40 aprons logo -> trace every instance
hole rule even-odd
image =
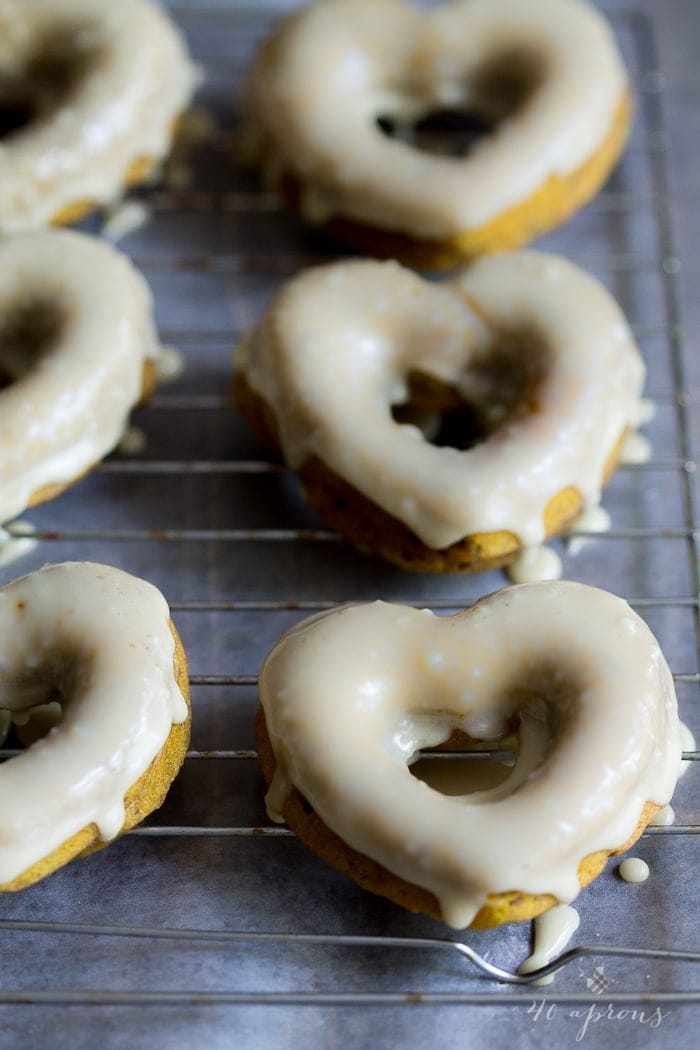
[[[604,962],[601,957],[594,957],[591,972],[580,971],[580,976],[584,979],[586,986],[594,995],[601,997],[599,1001],[577,1007],[563,1007],[546,999],[536,1000],[531,1003],[527,1010],[533,1024],[566,1018],[575,1021],[577,1025],[575,1041],[582,1042],[591,1028],[604,1022],[613,1023],[623,1022],[637,1024],[653,1030],[659,1028],[664,1020],[669,1016],[670,1011],[662,1011],[660,1007],[648,1006],[642,1009],[619,1007],[612,1003],[605,1004],[602,998],[610,987],[615,983],[614,979],[605,974]]]

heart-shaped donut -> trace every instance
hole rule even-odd
[[[151,295],[143,279],[127,258],[104,242],[70,231],[48,231],[5,239],[0,242],[0,523],[11,519],[27,507],[51,498],[87,471],[119,442],[127,424],[130,410],[153,385],[160,351],[152,317]]]
[[[154,586],[117,569],[89,563],[51,564],[0,589],[0,709],[10,711],[18,720],[39,706],[58,700],[63,710],[59,724],[25,751],[0,765],[0,890],[18,890],[46,876],[77,856],[92,852],[141,821],[162,802],[185,756],[190,728],[189,692],[185,654],[170,620],[167,602]]]
[[[269,788],[267,803],[271,819],[286,820],[303,841],[362,885],[415,910],[427,911],[455,927],[486,926],[532,917],[559,901],[569,901],[602,869],[609,854],[626,849],[671,796],[680,770],[681,746],[676,700],[670,671],[650,630],[622,599],[578,583],[552,582],[506,588],[454,617],[435,617],[430,611],[383,603],[342,607],[306,620],[289,631],[266,658],[260,677],[259,751]],[[515,728],[519,739],[517,759],[503,782],[490,790],[454,796],[443,794],[411,775],[409,765],[422,748],[439,746],[459,733],[479,741],[498,741]]]
[[[610,29],[595,9],[579,0],[456,0],[425,12],[402,0],[322,0],[285,21],[261,49],[247,86],[243,148],[310,220],[325,224],[361,252],[395,257],[414,264],[445,265],[456,258],[515,247],[559,223],[597,191],[621,152],[627,135],[630,105],[627,77]],[[430,152],[415,138],[390,137],[385,130],[419,126],[433,113],[449,120],[466,110],[487,133],[455,155]]]
[[[353,541],[407,568],[437,571],[478,570],[506,563],[520,550],[563,528],[584,504],[596,504],[624,433],[637,422],[644,368],[623,315],[608,293],[592,278],[562,258],[530,252],[485,257],[441,285],[429,283],[394,263],[356,261],[310,270],[288,281],[236,356],[236,400],[264,442],[281,446],[285,459],[298,473],[308,500],[328,524]],[[446,435],[429,433],[436,420]]]
[[[188,104],[196,79],[181,36],[160,7],[149,0],[120,0],[115,4],[98,0],[4,0],[0,9],[0,231],[13,234],[55,223],[71,223],[97,205],[112,202],[126,186],[143,181],[168,152],[176,120]]]

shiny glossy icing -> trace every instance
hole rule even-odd
[[[549,500],[568,486],[575,486],[587,506],[598,503],[607,464],[623,434],[636,418],[645,369],[620,308],[598,282],[563,258],[530,251],[484,258],[437,286],[394,264],[360,260],[311,270],[291,280],[279,293],[264,318],[239,351],[238,364],[249,384],[274,411],[285,458],[295,469],[314,455],[384,510],[408,526],[426,545],[437,550],[476,532],[510,530],[526,545],[541,543],[545,536],[543,513]],[[418,371],[456,389],[466,401],[482,403],[499,396],[502,377],[517,373],[532,348],[499,367],[494,377],[484,365],[504,333],[531,333],[547,363],[530,397],[479,444],[464,451],[430,444],[416,426],[395,422],[390,407],[407,399],[409,374]]]
[[[5,233],[22,231],[48,224],[64,209],[78,202],[105,203],[118,196],[133,162],[159,161],[169,148],[176,119],[188,103],[196,82],[194,67],[188,59],[182,37],[158,5],[148,0],[0,0],[0,77],[11,83],[37,74],[33,70],[38,49],[44,48],[54,64],[62,59],[57,47],[71,48],[67,62],[85,64],[84,74],[44,113],[19,130],[0,139],[0,230]],[[23,102],[21,85],[15,91]]]
[[[619,866],[618,870],[621,878],[626,882],[631,883],[642,883],[648,879],[650,872],[648,864],[640,858],[631,857],[625,859]]]
[[[14,374],[14,381],[0,390],[0,522],[18,515],[42,486],[66,483],[78,477],[117,444],[127,424],[129,411],[142,396],[144,361],[158,359],[159,349],[152,316],[152,300],[145,282],[128,260],[104,243],[74,232],[53,230],[0,240],[0,370]],[[56,330],[46,332],[46,344],[30,361],[30,349],[22,344],[23,334],[12,335],[12,317],[24,316],[23,324],[29,324],[33,313],[40,324],[42,311],[56,313]]]
[[[265,166],[272,184],[290,174],[299,182],[302,209],[312,221],[323,221],[336,215],[425,238],[441,238],[484,225],[506,209],[532,196],[551,177],[572,174],[606,139],[626,90],[627,77],[609,27],[593,7],[575,0],[456,0],[425,12],[402,0],[328,0],[309,6],[287,21],[260,53],[248,85],[246,147]],[[376,122],[380,116],[404,122],[437,109],[474,105],[475,86],[489,62],[501,62],[508,73],[522,61],[534,70],[538,82],[527,101],[463,157],[431,155],[382,134]]]
[[[518,968],[517,973],[522,974],[530,974],[561,954],[580,925],[580,914],[570,905],[562,904],[554,907],[536,917],[533,924],[534,934],[534,945],[532,953]],[[553,983],[555,975],[553,974],[539,979],[536,984],[542,986]]]
[[[124,823],[124,795],[160,752],[173,724],[186,720],[188,707],[173,676],[174,640],[169,625],[169,611],[163,596],[151,585],[121,571],[85,562],[48,566],[0,589],[0,708],[22,713],[53,699],[58,690],[64,711],[60,724],[24,752],[0,765],[0,884],[9,882],[88,825],[95,823],[103,840],[116,836]]]
[[[571,901],[579,891],[578,866],[587,855],[620,846],[633,834],[645,803],[667,804],[678,776],[680,741],[676,699],[669,669],[650,630],[622,599],[580,584],[559,581],[506,588],[452,618],[384,602],[340,608],[314,617],[289,630],[267,658],[260,674],[260,697],[278,767],[267,797],[269,815],[278,821],[293,785],[327,825],[352,847],[408,881],[433,892],[449,925],[467,926],[489,895],[516,890],[532,894],[553,894],[561,902]],[[457,728],[480,740],[502,739],[514,717],[519,721],[519,754],[510,776],[494,789],[461,797],[446,797],[410,775],[408,766],[417,751],[446,741]]]

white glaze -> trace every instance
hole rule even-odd
[[[649,462],[652,453],[651,444],[646,436],[635,432],[630,432],[625,437],[619,451],[619,462],[628,465],[632,465],[643,464]]]
[[[123,435],[118,445],[118,450],[122,455],[129,456],[136,456],[141,454],[145,449],[147,445],[147,437],[144,430],[135,426],[129,426]]]
[[[286,460],[295,468],[314,455],[363,494],[407,526],[429,547],[439,549],[476,532],[510,530],[527,546],[545,539],[543,512],[548,501],[567,486],[575,486],[588,506],[599,500],[606,463],[636,413],[644,375],[644,367],[620,308],[597,282],[565,259],[531,251],[483,258],[442,285],[430,284],[395,263],[357,261],[309,270],[286,284],[251,337],[239,348],[237,362],[251,387],[274,409]],[[517,413],[480,444],[464,452],[428,444],[415,427],[398,425],[389,408],[406,397],[408,372],[419,370],[478,400],[481,389],[470,366],[487,352],[502,330],[535,331],[550,350],[546,376],[537,389],[537,411]]]
[[[506,572],[510,581],[517,584],[560,579],[562,572],[562,565],[560,557],[554,549],[546,545],[525,548],[517,558],[507,566]]]
[[[580,914],[570,905],[563,904],[554,907],[536,917],[534,921],[534,945],[532,954],[518,967],[518,974],[530,974],[561,954],[580,925]],[[555,973],[541,978],[535,982],[539,987],[553,983]]]
[[[675,819],[675,813],[672,806],[667,804],[661,807],[651,822],[651,825],[656,826],[669,826],[673,824]]]
[[[266,800],[271,818],[278,820],[291,786],[297,787],[323,821],[353,848],[436,895],[446,922],[455,927],[467,926],[489,894],[517,890],[532,894],[553,893],[560,902],[570,902],[579,891],[578,865],[586,855],[624,843],[634,831],[646,801],[665,806],[672,794],[679,767],[680,739],[673,681],[660,649],[643,621],[619,598],[580,584],[559,581],[506,588],[456,617],[436,617],[429,611],[382,603],[345,607],[310,618],[287,633],[267,658],[260,674],[260,695],[278,767]],[[508,779],[491,791],[454,798],[437,793],[409,774],[408,763],[418,750],[444,742],[457,727],[478,739],[499,740],[516,712],[521,719],[518,759]]]
[[[160,382],[168,382],[173,381],[181,376],[185,370],[186,365],[184,353],[172,346],[165,345],[160,347],[157,363],[157,375]]]
[[[634,421],[634,425],[640,427],[645,425],[652,421],[656,415],[656,406],[654,400],[647,398],[642,398],[639,403],[637,416]]]
[[[115,243],[125,238],[142,228],[149,220],[151,213],[151,208],[141,201],[129,200],[121,201],[107,209],[107,213],[101,231],[103,236]]]
[[[26,751],[0,765],[0,883],[8,883],[89,824],[95,823],[103,840],[117,835],[124,821],[124,796],[160,751],[173,725],[187,719],[187,705],[173,676],[174,640],[169,627],[169,611],[163,596],[151,585],[116,569],[88,563],[67,563],[44,568],[0,589],[0,707],[18,713],[51,700],[54,689],[61,691],[63,707],[62,723]]]
[[[603,533],[611,529],[611,518],[606,509],[597,504],[595,504],[584,508],[580,514],[572,521],[568,530],[572,532]],[[590,536],[573,536],[567,540],[567,552],[573,556],[577,554],[585,547],[592,542]]]
[[[11,238],[0,242],[0,313],[6,318],[21,303],[50,301],[59,305],[66,319],[57,341],[26,374],[0,391],[0,522],[9,520],[25,508],[31,496],[45,485],[73,481],[117,444],[127,424],[129,411],[142,395],[144,361],[157,358],[160,352],[152,316],[152,300],[145,281],[128,260],[102,241],[69,231],[50,231]]]
[[[251,75],[246,101],[248,116],[244,148],[263,165],[273,185],[289,172],[300,184],[302,211],[314,222],[337,215],[426,238],[443,238],[483,226],[507,208],[527,199],[552,176],[566,176],[580,167],[604,142],[626,90],[626,75],[609,27],[593,8],[576,0],[460,0],[423,12],[402,0],[329,0],[310,6],[286,22],[260,54]],[[464,157],[434,156],[382,135],[375,122],[378,116],[410,119],[438,108],[469,106],[475,77],[488,59],[515,51],[532,54],[545,75],[529,102]]]
[[[638,858],[630,857],[621,862],[618,868],[619,876],[626,882],[635,884],[644,882],[649,878],[650,870],[646,862]]]
[[[0,72],[20,70],[41,36],[70,32],[80,49],[101,54],[64,103],[49,116],[0,141],[0,228],[3,233],[13,233],[47,225],[64,208],[76,202],[107,203],[119,195],[130,165],[139,158],[162,159],[169,148],[176,119],[188,103],[195,85],[195,71],[187,56],[182,37],[158,5],[148,0],[119,0],[118,4],[97,0],[0,0]]]

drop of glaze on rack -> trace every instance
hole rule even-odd
[[[101,230],[102,235],[113,243],[120,241],[143,227],[148,221],[152,213],[152,209],[142,201],[134,200],[121,200],[107,209],[105,213],[105,218]]]
[[[550,547],[544,545],[525,548],[519,556],[506,567],[506,572],[512,583],[526,583],[560,579],[562,572],[562,563],[557,553]]]
[[[124,433],[117,447],[118,452],[126,456],[135,456],[141,454],[145,449],[147,445],[147,437],[145,432],[140,428],[136,426],[129,426]]]
[[[650,872],[648,864],[640,858],[630,857],[621,862],[618,868],[618,872],[620,876],[625,882],[635,884],[645,882],[649,876]]]
[[[672,825],[675,819],[675,813],[671,805],[666,805],[661,807],[650,823],[650,826],[664,827]]]
[[[620,464],[627,465],[643,464],[649,462],[652,453],[651,444],[645,436],[634,431],[627,434],[621,443],[618,459]]]
[[[562,904],[552,908],[537,917],[534,921],[534,951],[518,968],[517,973],[522,975],[530,973],[551,961],[562,952],[581,923],[579,913],[571,905]],[[555,975],[551,974],[536,981],[535,985],[547,985],[552,983]]]
[[[164,345],[159,348],[159,353],[155,360],[155,364],[158,382],[169,382],[178,378],[185,371],[185,361],[184,354],[179,350],[172,346]]]
[[[682,720],[680,723],[681,749],[684,752],[694,752],[697,748],[696,741],[693,732]],[[688,770],[691,763],[690,760],[685,760],[681,759],[679,773],[679,777],[683,776]]]
[[[653,400],[647,398],[643,398],[638,401],[637,411],[633,418],[630,420],[630,424],[635,427],[640,427],[645,425],[652,421],[656,415],[656,406]]]
[[[10,564],[20,558],[34,550],[38,544],[38,540],[31,535],[37,530],[29,522],[18,520],[12,524],[12,532],[0,526],[0,567]]]
[[[579,531],[591,533],[605,533],[611,528],[611,519],[609,514],[602,506],[595,504],[582,510],[569,526],[571,532]],[[571,536],[566,543],[566,549],[568,554],[575,556],[585,547],[595,541],[591,537],[583,536]]]

